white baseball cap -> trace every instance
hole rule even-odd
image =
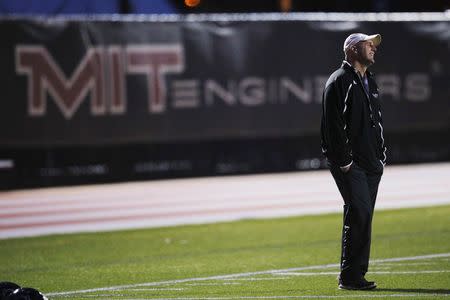
[[[343,48],[344,52],[345,52],[351,47],[357,44],[358,42],[372,40],[375,46],[378,46],[381,42],[381,35],[379,34],[369,35],[361,33],[351,33],[346,39],[344,43]]]

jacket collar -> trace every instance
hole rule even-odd
[[[344,60],[343,61],[341,67],[342,68],[346,70],[352,71],[354,74],[358,76],[358,72],[357,71],[348,61]],[[366,75],[369,77],[373,77],[374,74],[368,70],[366,70]]]

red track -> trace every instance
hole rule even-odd
[[[0,193],[0,238],[5,238],[74,232],[120,230],[118,229],[153,227],[236,220],[246,218],[267,218],[342,211],[342,202],[336,188],[328,171],[305,172],[247,176],[237,176],[157,181],[104,185],[26,190]],[[450,203],[450,163],[387,167],[383,177],[376,209],[445,204]]]

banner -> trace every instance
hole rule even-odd
[[[156,143],[223,140],[240,138],[313,136],[319,134],[322,90],[329,75],[339,67],[344,57],[342,48],[344,39],[352,32],[381,33],[382,42],[376,54],[376,63],[371,69],[380,85],[385,132],[433,131],[438,130],[448,132],[450,128],[449,47],[449,20],[427,21],[336,21],[266,20],[196,21],[177,19],[173,21],[129,20],[80,20],[55,18],[51,19],[0,19],[0,34],[3,40],[0,49],[2,96],[0,103],[0,145],[11,147],[120,144],[125,143]]]

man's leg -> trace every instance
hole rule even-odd
[[[371,207],[371,213],[369,226],[368,231],[368,242],[362,250],[362,255],[361,268],[363,276],[367,273],[369,264],[370,251],[371,245],[371,234],[373,214],[374,209],[379,185],[381,178],[381,174],[377,173],[366,173],[367,177],[367,181],[370,195]]]
[[[344,208],[344,215],[342,237],[341,270],[341,280],[348,283],[357,282],[362,279],[363,271],[362,266],[365,265],[361,262],[365,259],[363,250],[370,246],[370,226],[373,207],[366,174],[361,168],[354,163],[349,172],[344,173],[337,167],[331,167],[330,169],[345,203]]]

